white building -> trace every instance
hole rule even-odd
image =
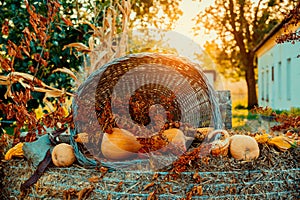
[[[255,49],[258,62],[258,100],[259,106],[265,107],[266,106],[276,110],[287,110],[293,107],[300,108],[300,56],[300,41],[293,44],[288,42],[281,44],[276,44],[276,38],[284,32],[284,25],[286,21],[283,21],[271,30],[269,34],[260,43]],[[300,26],[296,27],[291,27],[295,29],[290,31],[300,30]]]

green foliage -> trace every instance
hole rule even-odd
[[[239,110],[243,109],[247,109],[244,105],[240,104],[239,104],[235,106],[234,109],[238,109]]]
[[[72,1],[62,0],[60,10],[52,21],[47,27],[48,40],[44,46],[40,41],[30,40],[30,56],[24,56],[25,59],[15,58],[14,63],[14,70],[35,75],[39,79],[43,81],[47,84],[52,85],[58,88],[63,88],[68,91],[72,90],[72,81],[69,76],[61,73],[52,73],[54,69],[65,67],[73,71],[77,72],[82,64],[82,57],[79,58],[70,53],[69,49],[63,50],[64,45],[76,42],[80,42],[88,45],[88,40],[91,35],[91,28],[86,24],[81,23],[85,20],[98,27],[102,27],[104,9],[118,2],[106,1]],[[4,26],[7,22],[8,35],[1,35],[0,40],[0,51],[5,52],[4,57],[7,57],[7,44],[9,40],[18,46],[24,35],[24,31],[27,26],[31,32],[35,31],[30,23],[30,16],[26,9],[24,1],[16,0],[7,0],[0,3],[0,25]],[[163,0],[157,1],[146,1],[134,0],[132,3],[132,10],[136,13],[135,18],[135,22],[139,21],[143,25],[147,24],[161,26],[171,27],[172,22],[178,19],[181,13],[179,9],[179,1],[167,1]],[[30,0],[27,2],[37,10],[35,12],[46,18],[47,18],[49,8],[46,0]],[[39,65],[32,56],[39,54],[47,61],[47,66]],[[63,18],[71,19],[73,26],[67,26]],[[162,18],[156,15],[163,10]],[[122,23],[118,17],[117,26]],[[166,9],[169,5],[172,9]]]
[[[62,19],[63,14],[58,13],[54,16],[55,18],[49,23],[45,22],[47,37],[46,44],[43,44],[41,40],[37,39],[37,40],[32,39],[30,42],[30,57],[22,52],[23,58],[14,58],[14,71],[23,72],[34,75],[39,79],[43,81],[48,85],[52,85],[58,88],[64,88],[69,92],[72,88],[72,81],[70,77],[64,74],[58,73],[51,74],[53,70],[64,67],[76,71],[78,70],[83,60],[78,59],[67,50],[62,50],[63,46],[76,41],[81,41],[87,38],[87,26],[79,26],[75,28],[67,25]],[[0,10],[1,13],[0,18],[0,24],[4,25],[7,21],[9,30],[8,35],[3,35],[0,37],[1,51],[8,52],[9,48],[6,44],[10,41],[17,45],[20,45],[20,41],[25,37],[24,30],[28,27],[30,32],[35,32],[30,21],[30,16],[26,9],[26,5],[23,1],[15,0],[10,0],[2,3]],[[48,15],[48,8],[47,1],[39,0],[31,0],[28,4],[33,6],[36,10],[35,12],[41,15],[41,19],[47,19]],[[39,64],[35,58],[34,60],[34,55],[39,55],[48,62],[43,65]],[[66,7],[71,5],[66,3],[61,8]],[[6,57],[9,55],[5,54],[3,55]]]
[[[300,108],[295,108],[293,107],[289,110],[275,110],[276,114],[283,114],[295,116],[300,116]]]
[[[25,1],[13,0],[9,0],[0,2],[0,24],[2,28],[2,33],[0,36],[0,58],[1,74],[3,77],[14,71],[31,75],[42,81],[46,84],[53,87],[67,91],[72,91],[73,85],[71,77],[62,73],[52,73],[55,69],[65,67],[74,71],[78,70],[82,62],[67,50],[62,50],[63,46],[72,42],[84,40],[87,36],[87,25],[73,27],[71,21],[68,19],[72,13],[67,14],[63,13],[64,7],[68,7],[69,3],[61,5],[56,1],[36,0]],[[33,131],[39,123],[34,115],[33,110],[43,103],[44,93],[38,92],[32,92],[26,98],[22,98],[22,103],[16,102],[18,96],[24,94],[29,94],[20,83],[12,84],[10,90],[12,94],[8,95],[8,100],[3,97],[8,86],[4,84],[0,89],[0,108],[0,115],[2,120],[17,121],[12,127],[10,124],[1,124],[2,128],[4,127],[11,128],[15,126],[14,133],[18,135],[25,124]],[[31,87],[40,86],[39,83],[32,80]],[[47,99],[52,101],[53,99]]]
[[[128,24],[122,17],[122,9],[131,10],[130,5],[123,9],[121,5],[126,1],[117,1],[83,0],[79,1],[75,0],[39,0],[0,0],[0,25],[2,29],[0,37],[0,71],[1,75],[4,80],[1,84],[0,89],[0,116],[1,120],[9,119],[18,122],[14,131],[17,140],[21,129],[24,125],[31,126],[30,130],[39,129],[36,124],[53,126],[65,119],[61,106],[64,101],[64,97],[55,100],[55,111],[50,113],[44,118],[45,122],[39,121],[34,114],[33,110],[43,103],[44,93],[30,91],[31,89],[26,89],[19,83],[7,84],[4,78],[9,78],[7,75],[12,72],[21,72],[22,76],[30,75],[36,78],[32,80],[26,80],[27,87],[32,87],[41,86],[39,80],[43,81],[46,85],[65,91],[70,92],[74,89],[73,79],[67,74],[58,72],[53,73],[54,70],[60,68],[66,68],[76,73],[83,69],[83,57],[77,57],[77,55],[70,53],[70,49],[63,50],[65,45],[73,43],[79,43],[89,47],[89,40],[96,30],[100,32],[105,25],[105,20],[106,12],[114,12],[116,17],[111,31],[119,33],[124,29],[121,28]],[[159,0],[154,2],[138,0],[132,2],[135,15],[132,19],[136,20],[135,23],[130,22],[131,26],[138,24],[143,27],[171,28],[172,24],[181,14],[179,7],[180,0],[173,1]],[[12,93],[7,96],[12,97],[4,100],[4,94],[8,87]],[[25,94],[28,96],[25,100],[17,98]],[[53,103],[53,98],[48,98],[49,101]],[[17,77],[19,82],[23,77]],[[30,115],[30,120],[26,119]],[[20,100],[22,104],[22,108],[20,105]]]

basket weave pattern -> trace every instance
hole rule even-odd
[[[162,55],[150,53],[129,55],[115,60],[103,66],[93,73],[89,77],[79,88],[73,106],[75,123],[77,132],[84,132],[91,133],[92,140],[90,151],[100,144],[101,140],[101,136],[104,132],[109,133],[111,129],[116,127],[125,129],[131,132],[138,137],[147,137],[152,133],[160,132],[166,128],[163,124],[179,124],[178,128],[182,129],[185,133],[193,135],[184,131],[185,126],[196,128],[207,126],[213,126],[218,129],[222,126],[218,104],[215,99],[215,94],[199,66],[183,58],[169,55]],[[151,112],[150,111],[154,106],[154,115],[150,118]],[[94,155],[96,152],[89,152]],[[159,104],[161,108],[157,107]]]

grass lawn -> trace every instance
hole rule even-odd
[[[246,95],[242,95],[238,96],[233,95],[232,98],[232,127],[233,129],[242,130],[251,130],[251,126],[250,128],[247,122],[250,120],[254,120],[253,121],[258,119],[258,115],[254,114],[253,114],[246,108],[247,106],[247,97]]]

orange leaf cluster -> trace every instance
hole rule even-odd
[[[173,167],[170,172],[175,172],[175,175],[173,174],[175,177],[178,173],[186,171],[188,167],[189,166],[194,162],[199,161],[197,160],[202,159],[203,162],[208,162],[209,160],[209,158],[205,156],[210,154],[211,144],[204,144],[206,145],[201,145],[191,151],[189,151],[180,156],[174,163],[173,161]],[[171,174],[170,174],[171,176],[173,175]]]
[[[285,114],[277,114],[275,118],[276,121],[280,123],[279,125],[276,125],[272,127],[271,128],[272,131],[279,131],[283,130],[285,131],[289,129],[300,129],[300,116],[289,115]]]
[[[28,128],[28,133],[26,137],[26,141],[31,141],[35,140],[36,134],[35,136],[34,130],[36,126],[37,120],[35,114],[36,113],[27,110],[27,101],[31,99],[32,98],[29,90],[24,91],[26,92],[14,92],[11,97],[13,102],[12,103],[4,104],[3,104],[1,99],[0,101],[0,110],[4,111],[8,120],[13,119],[15,119],[17,123],[16,124],[17,126],[14,131],[14,144],[16,144],[21,141],[20,140],[20,129],[25,125],[23,124],[27,124]]]

